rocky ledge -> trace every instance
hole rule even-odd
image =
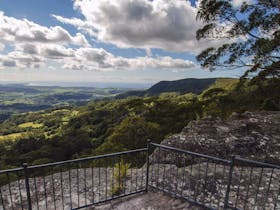
[[[229,159],[231,155],[239,155],[246,158],[279,164],[280,162],[280,112],[260,112],[258,113],[246,112],[241,114],[234,113],[231,117],[225,120],[215,117],[209,116],[197,121],[192,121],[183,129],[181,133],[173,135],[163,140],[161,144],[175,147],[185,149],[190,151],[212,155],[217,157]]]

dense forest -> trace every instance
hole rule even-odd
[[[225,119],[234,112],[273,110],[280,110],[280,83],[278,78],[270,78],[257,83],[253,80],[241,81],[237,79],[218,79],[200,94],[189,93],[183,94],[176,92],[163,93],[157,96],[135,97],[128,97],[124,99],[107,99],[91,101],[87,105],[74,108],[67,106],[22,114],[12,117],[0,124],[0,152],[1,156],[0,165],[1,169],[18,166],[25,162],[32,165],[106,153],[144,147],[148,138],[154,141],[159,142],[169,135],[179,132],[192,120],[198,120],[208,115],[219,116]]]

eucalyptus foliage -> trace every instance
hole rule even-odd
[[[240,6],[236,5],[234,0],[201,0],[197,15],[197,19],[203,22],[204,26],[197,31],[196,36],[198,40],[203,39],[221,39],[221,45],[217,47],[211,47],[206,49],[197,56],[197,59],[201,64],[204,67],[214,70],[218,68],[244,68],[245,72],[241,78],[254,77],[254,80],[269,78],[279,78],[280,72],[280,0],[250,0],[244,1]]]

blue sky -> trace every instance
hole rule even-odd
[[[206,47],[217,46],[223,42],[218,40],[197,42],[195,38],[195,32],[202,24],[194,20],[197,9],[194,1],[190,2],[186,1],[158,0],[151,1],[145,0],[56,0],[0,0],[0,83],[9,81],[16,82],[45,82],[49,81],[56,82],[95,82],[154,83],[161,80],[169,80],[193,77],[199,78],[212,77],[236,77],[240,75],[240,71],[232,70],[223,70],[211,72],[201,68],[195,59],[195,55]]]

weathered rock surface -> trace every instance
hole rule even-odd
[[[231,155],[239,155],[246,158],[280,164],[280,112],[268,112],[258,113],[246,112],[242,114],[233,114],[229,119],[225,120],[218,118],[210,117],[206,117],[198,121],[192,121],[179,134],[173,135],[163,140],[161,144],[175,147],[195,152],[211,155],[218,157],[229,159]]]
[[[214,207],[218,209],[223,209],[227,185],[229,171],[229,167],[219,164],[207,163],[203,163],[179,167],[169,164],[151,164],[149,170],[149,184],[154,187],[149,190],[158,189],[157,193],[141,194],[138,196],[123,200],[117,199],[98,206],[92,206],[85,209],[111,210],[165,210],[174,209],[183,210],[187,209],[192,210],[202,209],[185,201],[168,196],[164,196],[158,192],[168,191],[170,193],[179,197],[189,198],[205,204],[210,207]],[[39,210],[70,209],[75,208],[103,200],[112,198],[113,174],[112,168],[87,168],[83,169],[66,171],[62,173],[56,173],[48,176],[32,178],[29,180],[30,184],[32,207]],[[254,206],[259,207],[265,207],[265,209],[280,209],[279,194],[280,170],[275,170],[272,174],[272,169],[253,169],[246,167],[235,167],[233,175],[229,200],[229,204],[242,209],[246,203],[248,209],[254,209]],[[24,184],[24,179],[19,181],[10,183],[11,197],[9,190],[9,185],[1,186],[1,194],[5,204],[5,209],[21,209],[21,203],[23,200],[24,209],[28,209]],[[122,185],[124,189],[122,193],[132,192],[145,189],[145,167],[129,169],[127,176],[123,181]],[[0,203],[0,210],[4,209]]]
[[[203,162],[198,164],[182,167],[177,167],[176,165],[164,164],[155,164],[151,166],[150,176],[150,184],[161,190],[170,192],[180,197],[188,198],[204,204],[205,205],[217,209],[224,209],[224,202],[228,183],[229,167],[221,164]],[[229,196],[229,205],[234,209],[265,209],[269,210],[276,209],[280,209],[279,191],[280,175],[280,170],[275,170],[267,168],[255,168],[240,166],[234,167]]]
[[[150,192],[148,193],[142,194],[127,198],[113,201],[107,204],[95,207],[94,209],[99,210],[203,210],[203,208],[196,206],[193,205],[183,200],[172,197],[159,192]]]

